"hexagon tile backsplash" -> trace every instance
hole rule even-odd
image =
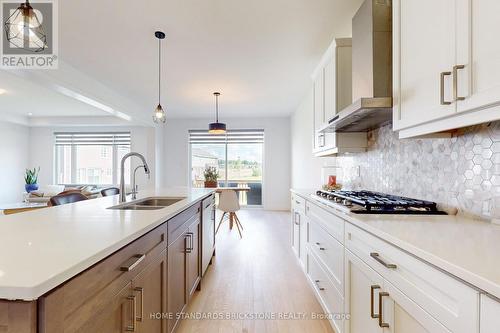
[[[337,156],[337,165],[343,169],[339,179],[346,187],[366,189],[434,201],[449,207],[455,207],[463,214],[500,221],[500,122],[460,129],[452,138],[442,139],[399,139],[397,133],[393,132],[390,124],[368,133],[369,140],[367,153]]]

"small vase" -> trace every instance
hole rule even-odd
[[[216,182],[218,181],[205,181],[204,183],[204,187],[207,188],[217,188],[218,183]]]
[[[26,192],[30,193],[30,192],[38,190],[39,188],[38,184],[25,184],[25,188]]]

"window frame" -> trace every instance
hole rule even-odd
[[[118,170],[120,161],[118,161],[118,148],[126,146],[131,151],[131,132],[54,132],[54,145],[53,180],[53,184],[64,185],[87,185],[110,186],[118,184],[120,175]],[[127,135],[130,142],[126,144],[120,143],[111,143],[93,144],[96,146],[112,146],[112,151],[111,155],[112,163],[112,184],[87,184],[77,182],[77,148],[79,145],[75,143],[61,144],[57,144],[57,135],[77,135],[79,134],[90,135],[104,135],[108,136],[123,135]],[[59,146],[70,146],[70,155],[71,162],[70,175],[71,175],[69,184],[65,183],[58,183],[58,170],[59,166],[58,162],[59,158]],[[101,157],[101,152],[99,152],[99,157]]]
[[[238,129],[228,130],[226,134],[218,135],[213,135],[214,141],[208,140],[204,142],[191,139],[193,135],[200,134],[204,135],[209,131],[192,129],[188,131],[187,139],[189,148],[188,151],[188,165],[189,169],[188,174],[188,184],[189,188],[193,188],[193,182],[191,170],[192,170],[192,152],[193,144],[207,143],[220,144],[224,144],[224,157],[225,161],[224,165],[225,171],[225,176],[223,181],[224,186],[228,186],[229,179],[228,178],[228,147],[230,144],[245,143],[249,143],[262,144],[262,168],[261,183],[262,187],[261,196],[261,205],[248,205],[247,208],[260,208],[264,206],[266,190],[265,192],[266,183],[265,179],[266,169],[266,161],[265,157],[266,149],[266,138],[265,129]],[[244,135],[250,133],[256,134],[260,137],[256,140],[252,138],[246,140],[236,138],[240,135]],[[233,134],[234,138],[230,138]]]

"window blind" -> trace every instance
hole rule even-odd
[[[55,146],[75,146],[80,145],[91,146],[96,145],[128,147],[130,147],[131,143],[131,136],[130,132],[95,132],[91,133],[87,132],[55,132]]]
[[[250,130],[229,130],[224,134],[211,134],[206,130],[189,130],[189,142],[192,144],[215,144],[213,143],[227,144],[264,143],[264,130],[260,129],[254,129]]]

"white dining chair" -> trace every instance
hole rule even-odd
[[[237,211],[241,209],[240,208],[237,192],[233,190],[222,190],[219,196],[219,202],[218,209],[224,212],[221,218],[218,226],[216,232],[217,233],[223,221],[226,214],[229,214],[229,223],[230,229],[231,231],[234,223],[236,226],[240,235],[240,238],[242,238],[241,230],[243,230],[243,226],[242,226],[240,221],[236,214]]]

